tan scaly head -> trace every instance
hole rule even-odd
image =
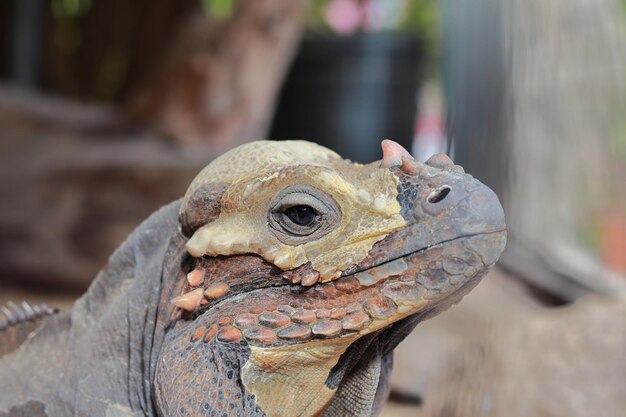
[[[381,240],[388,234],[407,224],[400,214],[400,206],[397,200],[398,178],[389,170],[380,168],[380,164],[360,165],[344,160],[335,153],[318,145],[303,141],[257,142],[237,148],[218,159],[204,169],[192,183],[186,195],[182,213],[186,210],[191,199],[201,188],[224,187],[219,217],[196,230],[187,245],[190,254],[196,257],[253,253],[284,270],[290,270],[310,262],[313,269],[319,273],[319,281],[324,282],[338,278],[342,272],[364,259],[374,243]],[[313,211],[306,212],[305,206],[312,207],[319,218],[313,218]]]

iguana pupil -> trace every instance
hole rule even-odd
[[[316,210],[309,206],[303,205],[299,205],[288,208],[284,211],[285,215],[294,223],[301,226],[309,226],[315,221],[318,216],[318,214]]]

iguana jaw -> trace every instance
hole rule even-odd
[[[197,325],[190,329],[190,337],[199,328],[214,329],[213,336],[220,337],[220,332],[225,332],[222,342],[237,342],[243,339],[249,344],[261,347],[276,347],[293,344],[300,344],[315,340],[327,340],[371,333],[407,316],[432,307],[468,282],[477,282],[496,261],[506,242],[506,231],[494,231],[468,236],[463,236],[433,245],[342,277],[338,280],[309,287],[285,283],[278,273],[255,289],[234,293],[212,301],[198,312]],[[246,260],[258,268],[259,260]],[[247,261],[239,258],[238,263]]]
[[[241,364],[241,383],[267,416],[320,416],[335,394],[335,388],[328,385],[328,379],[339,360],[356,340],[374,332],[385,332],[385,328],[406,317],[416,314],[426,318],[456,302],[477,284],[497,258],[504,245],[506,232],[498,231],[461,237],[429,247],[328,283],[320,283],[308,288],[286,283],[277,274],[278,287],[265,287],[226,297],[192,321],[178,321],[176,331],[179,335],[171,342],[192,356],[179,360],[175,351],[163,358],[167,375],[158,379],[167,384],[171,375],[186,375],[179,370],[188,368],[191,381],[202,372],[204,358],[214,358],[213,349],[240,349],[243,342],[248,346],[249,354]],[[258,266],[266,262],[257,257],[253,265]]]

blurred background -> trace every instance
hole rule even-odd
[[[381,158],[380,139],[393,138],[423,161],[436,152],[447,152],[470,173],[497,191],[507,214],[510,240],[497,268],[460,305],[420,326],[397,350],[391,399],[384,416],[626,416],[626,0],[613,0],[77,0],[3,0],[0,9],[0,302],[28,300],[66,308],[82,293],[113,250],[151,211],[181,196],[196,173],[214,157],[239,144],[256,139],[308,139],[322,144],[357,162],[369,162]]]

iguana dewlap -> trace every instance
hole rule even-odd
[[[477,284],[499,257],[506,240],[503,211],[495,194],[443,155],[435,155],[425,163],[417,162],[395,142],[383,141],[383,160],[363,166],[343,159],[328,149],[303,141],[259,142],[238,147],[212,162],[196,177],[183,199],[160,210],[140,226],[115,253],[84,296],[68,311],[48,318],[21,344],[0,359],[0,415],[85,416],[376,416],[387,394],[392,350],[419,321],[432,316],[456,302]]]

